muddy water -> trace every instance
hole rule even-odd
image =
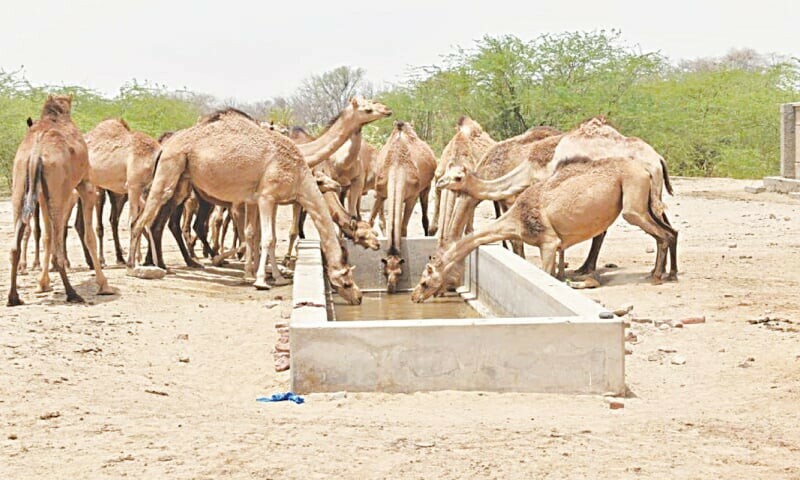
[[[339,297],[334,295],[334,307],[336,319],[340,321],[357,320],[381,320],[414,319],[470,318],[480,318],[479,314],[473,309],[459,296],[455,294],[449,294],[444,297],[431,298],[420,304],[411,302],[409,292],[390,294],[379,292],[364,293],[362,304],[357,306],[347,304]]]

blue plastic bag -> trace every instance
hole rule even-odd
[[[255,400],[258,402],[268,402],[291,401],[297,404],[301,404],[304,403],[304,398],[291,392],[285,392],[283,393],[278,393],[274,394],[269,397],[259,397]]]

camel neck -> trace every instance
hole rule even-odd
[[[490,180],[484,180],[479,178],[473,174],[468,174],[467,179],[468,183],[464,191],[475,198],[481,200],[499,201],[519,193],[532,184],[533,174],[531,163],[527,161],[523,162],[506,174],[496,179]]]
[[[329,210],[334,217],[334,222],[342,226],[351,219],[351,215],[344,207],[335,192],[325,192],[323,195],[324,199],[328,206]]]
[[[312,173],[309,168],[306,172],[302,181],[302,186],[297,198],[298,203],[307,211],[312,220],[319,235],[321,247],[329,267],[338,268],[344,266],[344,261],[334,222],[328,208],[328,205],[318,187]]]
[[[306,163],[312,168],[328,158],[343,145],[352,132],[352,128],[348,128],[345,118],[347,114],[343,114],[319,138],[307,143],[298,145],[298,147],[305,158]]]
[[[442,273],[445,272],[462,260],[477,247],[490,243],[517,237],[510,225],[510,217],[507,213],[493,222],[483,229],[472,234],[458,241],[454,244],[444,253],[440,259]]]

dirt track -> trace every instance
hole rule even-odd
[[[676,179],[677,197],[667,200],[674,225],[680,229],[680,282],[651,287],[644,277],[652,266],[652,239],[626,225],[616,225],[609,234],[599,262],[620,265],[601,274],[603,286],[586,294],[612,307],[631,302],[638,317],[669,321],[704,314],[708,322],[665,331],[648,324],[632,323],[638,339],[626,361],[627,382],[631,393],[622,410],[610,410],[602,397],[446,392],[407,395],[349,394],[345,399],[309,398],[305,405],[255,403],[255,397],[288,389],[288,373],[274,373],[270,351],[276,339],[274,324],[288,315],[291,286],[260,293],[240,282],[241,271],[234,268],[193,271],[179,268],[162,282],[128,279],[120,267],[107,270],[111,283],[121,294],[96,298],[94,284],[80,257],[77,240],[70,234],[70,254],[78,268],[70,276],[90,305],[67,306],[56,274],[53,293],[34,295],[35,276],[22,277],[23,308],[0,307],[0,478],[313,478],[800,478],[800,201],[773,194],[748,195],[742,191],[747,182],[713,179]],[[0,250],[8,252],[11,239],[10,202],[0,201]],[[181,264],[171,239],[165,238],[168,265]],[[574,267],[582,262],[587,246],[568,251],[568,260]],[[0,290],[8,292],[9,265],[0,262]],[[780,320],[765,324],[747,323],[766,314]],[[685,366],[669,362],[676,353],[686,358]],[[483,204],[479,223],[489,216],[490,208]],[[284,299],[270,310],[268,300]],[[539,253],[529,248],[531,262]]]

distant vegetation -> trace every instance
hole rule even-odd
[[[544,35],[529,41],[514,36],[484,37],[468,49],[460,48],[444,57],[440,65],[414,68],[407,80],[374,95],[394,109],[394,118],[413,122],[419,134],[439,153],[454,131],[456,119],[465,113],[480,122],[495,139],[508,138],[536,125],[549,125],[565,130],[575,127],[580,121],[598,114],[606,115],[624,134],[644,138],[668,159],[671,174],[755,178],[779,171],[779,104],[800,99],[800,64],[797,59],[768,56],[749,50],[732,51],[724,57],[673,63],[661,55],[625,45],[617,31]],[[277,97],[255,103],[220,102],[209,96],[133,82],[121,88],[118,95],[110,99],[79,86],[32,86],[20,72],[0,72],[0,177],[7,176],[28,116],[36,118],[46,93],[69,92],[76,94],[74,113],[80,128],[86,131],[106,117],[124,117],[133,128],[155,135],[193,124],[198,115],[224,103],[239,107],[262,119],[288,123],[305,123],[317,128],[351,93],[370,94],[373,90],[362,69],[343,67],[308,78],[289,99]],[[367,137],[376,143],[387,137],[392,122],[382,121],[365,129]],[[0,190],[8,183],[0,178]]]

